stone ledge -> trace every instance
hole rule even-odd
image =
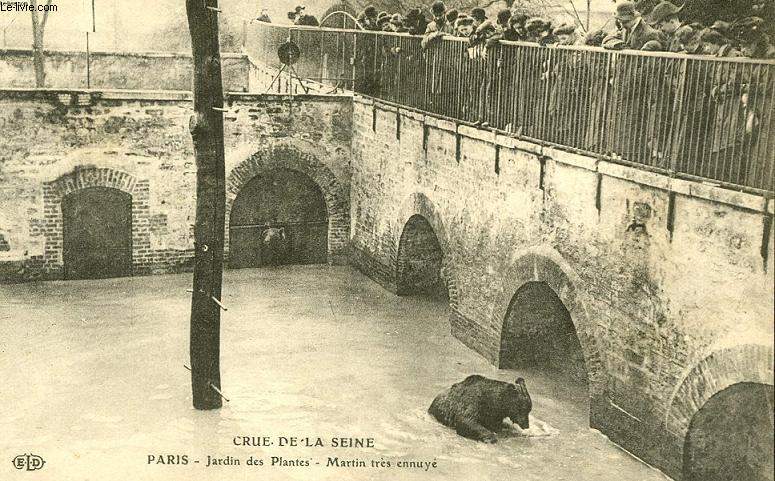
[[[315,94],[317,93],[291,95],[287,94],[258,93],[242,92],[228,92],[224,94],[225,100],[242,100],[265,101],[311,101],[326,102],[351,101],[353,97],[346,94]]]
[[[597,158],[548,147],[543,148],[543,155],[547,156],[559,163],[576,167],[594,172],[598,171],[598,164],[599,160]]]
[[[355,93],[352,97],[354,102],[370,106],[375,105],[375,103],[373,99],[356,94]]]
[[[445,130],[450,132],[457,133],[457,125],[453,122],[435,117],[429,116],[425,116],[425,124],[432,127],[435,127],[441,130]]]
[[[457,130],[459,134],[469,138],[495,144],[496,135],[493,131],[478,129],[478,128],[466,125],[459,125]]]
[[[775,215],[775,199],[769,199],[767,203],[767,207],[766,212],[771,215]]]
[[[0,98],[19,98],[38,99],[52,95],[92,95],[94,101],[105,100],[152,100],[175,101],[193,101],[193,95],[191,91],[175,90],[146,90],[110,89],[48,88],[37,89],[33,88],[1,88],[0,93]],[[245,101],[308,101],[331,102],[350,101],[352,96],[344,94],[301,94],[297,95],[236,92],[225,92],[223,100],[230,101],[240,100]]]
[[[598,171],[603,174],[610,176],[663,190],[680,194],[690,197],[702,199],[729,205],[752,211],[765,213],[769,209],[772,214],[772,199],[768,208],[766,197],[763,196],[727,189],[715,184],[676,178],[672,178],[666,175],[639,169],[634,167],[599,160]]]
[[[606,161],[598,161],[598,172],[608,176],[621,179],[667,191],[669,191],[671,178],[664,175],[620,164],[613,163]]]
[[[400,109],[400,115],[404,116],[405,117],[410,118],[419,122],[424,122],[426,118],[426,115],[422,113],[411,110],[408,110]]]
[[[87,90],[82,92],[87,93],[94,93],[99,95],[99,99],[122,100],[159,100],[182,101],[193,101],[193,92],[185,91],[144,90],[125,90],[111,89],[109,90]],[[74,93],[81,93],[81,91],[74,91]]]
[[[762,196],[726,189],[719,186],[707,183],[695,182],[690,183],[690,195],[694,197],[730,205],[758,212],[766,212],[767,206],[767,199]]]
[[[385,112],[396,113],[398,110],[398,108],[394,106],[386,104],[379,103],[378,101],[375,101],[374,105],[376,108]]]

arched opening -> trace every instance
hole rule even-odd
[[[503,369],[514,369],[535,368],[549,371],[582,386],[588,394],[588,374],[582,348],[569,312],[562,301],[546,282],[527,282],[513,295],[505,317],[502,330],[499,367]]]
[[[773,385],[746,382],[735,384],[713,395],[692,418],[684,445],[684,480],[689,481],[769,481],[774,480],[773,439]]]
[[[63,233],[63,258],[65,279],[91,279],[132,276],[132,196],[119,190],[105,187],[90,187],[70,193],[62,199]]]
[[[325,263],[327,259],[328,216],[324,197],[318,185],[304,173],[288,169],[276,169],[259,174],[243,186],[232,205],[229,228],[230,266],[235,268],[258,267],[268,265]]]
[[[412,215],[405,225],[400,238],[397,257],[397,291],[399,295],[422,295],[441,300],[448,300],[448,290],[441,271],[443,255],[437,236],[427,219],[420,215]]]

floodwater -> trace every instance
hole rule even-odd
[[[665,480],[665,476],[622,451],[596,431],[589,429],[583,390],[543,373],[498,370],[449,335],[447,306],[427,299],[398,298],[349,267],[292,266],[225,272],[221,354],[222,391],[229,400],[221,410],[201,412],[191,408],[188,339],[190,274],[89,281],[51,282],[0,286],[0,367],[4,378],[0,394],[0,480],[75,480],[411,480]],[[533,401],[530,431],[507,426],[495,445],[474,442],[435,422],[425,411],[437,392],[473,373],[509,381],[525,376]],[[19,454],[36,454],[46,461],[42,469],[31,473],[13,468],[12,459]],[[373,448],[334,447],[331,438],[373,438]],[[268,436],[271,446],[236,446],[233,438],[245,436],[255,445]],[[209,457],[236,459],[240,464],[206,466]],[[297,438],[297,446],[279,446],[281,438]],[[262,460],[263,466],[247,465],[249,459]]]

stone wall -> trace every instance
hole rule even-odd
[[[92,52],[89,64],[91,89],[175,90],[192,91],[192,57],[186,54],[146,52],[142,53],[112,52]],[[46,87],[62,89],[87,88],[87,57],[85,52],[47,51],[45,57]],[[31,88],[35,86],[32,50],[0,49],[0,88]],[[259,89],[256,80],[255,68],[246,55],[225,53],[221,55],[224,90],[232,92],[253,92]]]
[[[511,298],[526,282],[541,281],[553,289],[571,315],[585,359],[591,398],[591,425],[644,459],[680,479],[682,446],[690,418],[715,391],[742,381],[772,383],[773,267],[773,201],[700,183],[668,177],[498,135],[356,97],[353,115],[352,240],[353,259],[362,270],[391,290],[396,290],[397,255],[403,228],[413,215],[423,215],[435,230],[444,254],[443,271],[450,289],[452,334],[496,365],[499,361],[502,327]],[[723,366],[709,360],[724,352],[734,352]]]
[[[3,132],[0,149],[0,282],[62,278],[62,197],[75,190],[93,186],[114,188],[132,194],[133,273],[137,275],[189,269],[193,253],[193,225],[195,210],[195,164],[188,126],[192,108],[190,93],[23,91],[0,91],[0,127]],[[328,217],[328,262],[346,261],[349,221],[349,175],[351,120],[351,101],[348,97],[326,96],[291,97],[231,94],[226,97],[225,128],[227,183],[227,211],[243,184],[268,169],[286,168],[302,172],[318,184],[325,198]]]
[[[773,384],[773,200],[697,182],[668,177],[511,138],[363,99],[321,95],[293,97],[229,94],[224,115],[227,174],[227,219],[238,193],[254,177],[274,168],[303,172],[321,189],[328,213],[328,262],[343,262],[349,252],[353,262],[388,289],[399,292],[403,281],[431,280],[437,271],[449,293],[451,333],[497,366],[501,362],[503,326],[513,297],[526,283],[535,282],[552,290],[570,317],[583,356],[591,398],[590,423],[625,448],[680,480],[683,444],[695,416],[713,395],[739,383]],[[0,90],[0,281],[62,277],[62,198],[75,190],[92,186],[112,187],[132,195],[133,275],[189,269],[192,256],[195,168],[188,126],[192,103],[188,93],[32,91]],[[432,228],[439,248],[423,249],[413,239],[433,239],[426,227]]]

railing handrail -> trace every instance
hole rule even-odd
[[[545,46],[532,42],[498,40],[499,44],[541,49],[545,48],[594,52],[604,52],[609,54],[681,59],[721,62],[775,65],[775,59],[761,59],[745,57],[719,57],[715,56],[672,52],[647,51],[626,49],[622,50],[613,50],[600,47],[583,45],[566,45],[552,44]],[[392,32],[313,26],[305,26],[288,24],[265,23],[261,26],[269,26],[291,30],[310,31],[319,31],[337,33],[354,33],[390,37],[414,38],[422,39],[423,35],[411,35],[407,32]],[[441,37],[441,41],[468,42],[467,38],[454,36],[448,34]]]
[[[775,167],[775,61],[744,58],[727,58],[659,52],[621,51],[585,46],[542,46],[535,43],[501,41],[501,49],[471,51],[464,38],[444,37],[428,48],[422,48],[423,37],[402,33],[296,26],[265,25],[252,36],[251,50],[258,56],[279,68],[275,50],[287,37],[298,43],[302,53],[296,68],[300,76],[397,105],[527,140],[628,165],[637,165],[673,176],[705,179],[728,188],[772,196]]]

